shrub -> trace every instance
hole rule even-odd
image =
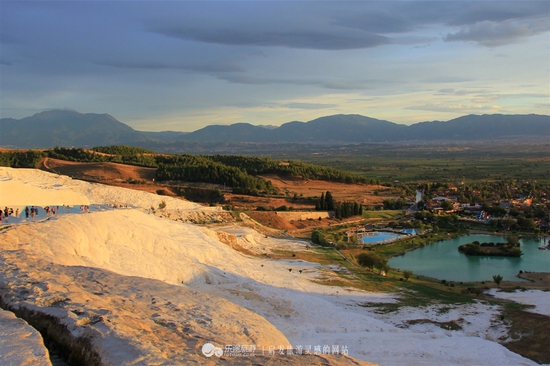
[[[373,271],[375,267],[380,271],[378,272],[387,271],[388,267],[387,262],[387,258],[375,252],[369,252],[367,253],[362,253],[357,256],[357,263],[362,266],[369,268]]]
[[[324,246],[328,244],[328,242],[325,236],[322,232],[318,230],[314,230],[312,233],[311,237],[311,241],[316,244],[322,245]]]

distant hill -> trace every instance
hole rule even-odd
[[[148,140],[143,134],[120,122],[108,114],[82,114],[77,112],[64,110],[53,110],[39,113],[19,120],[11,119],[0,119],[0,146],[24,148],[44,148],[58,146],[92,147],[102,145],[124,144],[129,145],[139,145]]]
[[[264,127],[256,126],[246,123],[237,123],[230,125],[214,125],[208,126],[188,134],[182,138],[182,140],[189,141],[214,142],[266,142],[270,141],[270,135],[279,129],[275,129],[271,130]]]
[[[531,115],[510,115],[494,114],[492,115],[470,115],[461,117],[445,122],[436,121],[419,123],[409,126],[409,130],[410,136],[417,140],[490,140],[514,137],[523,137],[536,136],[550,138],[550,116],[529,114]]]
[[[209,126],[186,135],[183,139],[189,141],[250,142],[267,142],[280,143],[293,142],[316,143],[335,143],[391,142],[416,140],[423,141],[446,140],[491,140],[516,137],[524,138],[550,136],[550,116],[540,115],[470,115],[444,122],[439,121],[418,123],[408,126],[358,115],[336,115],[323,117],[307,122],[292,122],[286,123],[277,128],[268,130],[262,127],[241,123],[225,126]]]
[[[300,122],[296,121],[283,124],[279,127],[269,129],[262,126],[256,126],[246,123],[239,123],[226,126],[216,125],[208,126],[186,135],[182,140],[191,141],[234,142],[266,142],[279,143],[294,142],[317,143],[339,143],[360,142],[398,140],[405,137],[407,126],[357,115],[337,115],[318,118],[309,122]]]
[[[375,142],[398,141],[404,139],[406,135],[407,126],[398,124],[384,120],[380,120],[359,115],[333,115],[319,118],[305,123],[301,122],[292,122],[284,124],[280,127],[272,132],[274,138],[273,141],[321,143],[326,142],[340,143],[361,142]]]
[[[439,141],[494,140],[515,138],[530,139],[538,139],[550,136],[550,116],[542,115],[504,115],[500,114],[486,115],[469,115],[446,121],[421,122],[408,126],[358,115],[336,115],[323,117],[307,122],[292,121],[278,127],[268,126],[257,126],[246,123],[238,123],[230,125],[211,125],[190,133],[170,131],[156,132],[143,132],[135,130],[107,114],[81,114],[77,112],[61,110],[43,112],[19,120],[8,118],[0,119],[0,146],[22,148],[44,148],[58,146],[92,147],[125,144],[162,150],[163,145],[181,142],[238,143],[250,142],[261,143],[309,143],[332,144],[378,142],[421,141]]]

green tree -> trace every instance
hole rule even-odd
[[[330,191],[327,191],[325,195],[326,210],[329,211],[334,211],[335,207],[335,204],[332,195]]]
[[[511,230],[510,229],[516,222],[513,218],[507,217],[509,218],[502,219],[500,222],[503,227],[507,230]]]
[[[319,203],[319,210],[326,210],[326,204],[324,192],[323,194],[322,192],[321,197]]]
[[[500,275],[493,275],[493,280],[497,285],[498,286],[499,286],[501,282],[503,279],[504,278]]]
[[[357,263],[360,265],[371,269],[371,271],[374,271],[374,268],[378,269],[379,273],[382,271],[387,271],[388,267],[387,262],[387,258],[379,253],[371,252],[366,253],[362,253],[357,256]]]
[[[404,270],[403,273],[403,277],[404,277],[407,282],[412,275],[414,273],[410,270]]]
[[[533,229],[537,226],[536,225],[535,221],[531,218],[522,217],[518,217],[517,222],[519,226],[523,229]]]
[[[323,246],[328,244],[328,242],[324,234],[319,230],[314,230],[312,233],[311,237],[311,241],[316,244],[323,245]]]
[[[448,200],[444,200],[441,204],[441,208],[442,206],[443,210],[448,211],[453,210],[454,206],[452,202]]]
[[[517,235],[513,234],[508,234],[506,238],[508,244],[515,246],[519,245],[519,239]]]
[[[360,266],[370,268],[372,269],[374,266],[374,260],[373,253],[362,253],[357,256],[357,262]]]

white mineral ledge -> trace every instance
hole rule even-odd
[[[27,365],[38,366],[51,366],[49,353],[45,346],[42,338],[39,332],[22,319],[17,318],[12,312],[0,309],[0,365],[13,366]]]

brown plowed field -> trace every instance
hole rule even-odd
[[[109,162],[93,162],[89,163],[73,162],[49,158],[44,158],[41,164],[41,168],[46,171],[55,172],[59,174],[72,176],[76,178],[84,179],[97,180],[116,181],[141,180],[152,181],[155,176],[156,169]]]
[[[116,163],[104,162],[93,162],[89,163],[75,162],[48,158],[44,158],[41,162],[39,168],[46,171],[69,176],[79,179],[98,182],[105,184],[129,188],[146,191],[152,193],[174,196],[176,195],[170,187],[156,186],[152,184],[155,176],[156,169]],[[129,184],[132,180],[145,182],[145,184]]]
[[[224,193],[226,204],[230,204],[238,209],[249,211],[251,217],[263,225],[280,230],[285,230],[291,232],[298,232],[310,230],[314,227],[330,226],[336,224],[338,220],[333,219],[288,221],[273,212],[256,211],[259,205],[271,209],[283,206],[291,207],[296,210],[314,210],[314,204],[305,198],[320,197],[323,192],[330,191],[336,201],[356,201],[368,205],[381,205],[383,200],[388,197],[373,195],[376,189],[384,190],[384,186],[356,184],[346,184],[312,180],[304,181],[298,178],[284,178],[270,175],[261,177],[269,181],[286,197],[263,197],[249,196],[240,194]],[[49,158],[44,158],[40,165],[40,169],[84,180],[145,191],[162,195],[177,196],[174,188],[167,185],[156,184],[153,180],[155,176],[155,168],[150,168],[116,163],[96,162],[89,163],[73,162]],[[135,181],[140,181],[136,185]],[[296,195],[297,199],[292,198]]]
[[[323,192],[330,191],[335,201],[355,201],[360,202],[366,205],[377,205],[382,203],[382,201],[388,197],[375,196],[373,192],[377,189],[385,189],[386,187],[375,185],[353,184],[347,184],[331,182],[319,180],[303,180],[299,178],[282,178],[277,176],[267,175],[261,177],[271,181],[274,187],[285,193],[288,192],[292,197],[295,192],[298,196],[309,197],[320,197]]]

